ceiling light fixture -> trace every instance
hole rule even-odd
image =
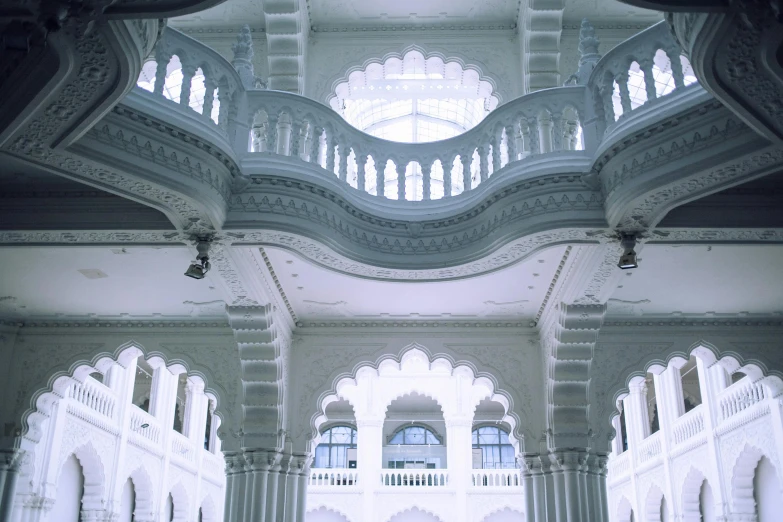
[[[636,234],[621,234],[620,243],[624,251],[620,258],[618,265],[619,268],[624,270],[638,268],[637,255],[634,249],[636,242]]]
[[[196,246],[197,248],[198,254],[194,263],[192,263],[184,274],[189,277],[196,279],[203,279],[210,268],[208,253],[211,239],[205,238],[198,238]]]

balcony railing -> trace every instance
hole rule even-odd
[[[376,138],[353,127],[332,109],[316,101],[293,94],[245,87],[229,63],[204,45],[170,28],[166,29],[158,45],[162,49],[179,49],[183,84],[177,102],[163,88],[171,53],[157,52],[156,78],[148,99],[194,114],[194,108],[202,114],[200,118],[183,118],[181,123],[194,122],[201,126],[213,127],[215,88],[219,105],[217,126],[226,130],[233,141],[233,154],[241,161],[274,157],[287,159],[297,172],[307,168],[313,174],[332,177],[360,192],[396,200],[429,200],[452,197],[473,190],[492,177],[503,176],[509,169],[544,155],[562,158],[592,158],[600,146],[607,127],[627,118],[644,104],[682,89],[689,81],[684,74],[680,48],[665,23],[661,22],[617,46],[598,62],[586,84],[547,89],[523,96],[498,107],[474,128],[456,137],[432,143],[399,143]],[[205,91],[203,104],[192,103],[191,88],[196,67],[202,68]],[[671,64],[663,69],[657,64],[668,58]],[[644,125],[652,123],[648,116]]]
[[[609,476],[615,479],[619,479],[629,475],[631,470],[630,452],[627,450],[620,454],[612,457],[609,461],[608,465],[610,472]]]
[[[501,488],[516,487],[521,486],[520,473],[516,470],[474,470],[472,474],[472,486],[477,487]]]
[[[659,456],[662,452],[662,432],[658,431],[644,439],[639,446],[637,453],[640,465]]]
[[[91,379],[89,379],[82,383],[74,381],[72,385],[68,388],[68,398],[69,398],[83,405],[87,408],[109,419],[113,419],[116,405],[116,397],[110,389],[101,383]]]
[[[359,474],[356,469],[338,468],[332,468],[330,469],[311,469],[308,481],[308,485],[313,487],[326,486],[355,486],[359,484]]]
[[[160,443],[160,438],[161,432],[159,424],[156,418],[135,405],[131,405],[130,424],[131,433],[134,433],[156,445]]]
[[[381,473],[381,485],[385,487],[394,487],[398,486],[413,487],[443,487],[448,485],[448,471],[442,469],[438,470],[405,470],[404,471],[396,470],[385,471]]]
[[[737,414],[753,405],[761,402],[766,398],[764,385],[759,382],[752,382],[748,379],[743,379],[722,391],[718,399],[719,408],[721,421],[725,421]]]
[[[675,421],[673,428],[673,439],[675,445],[681,444],[704,431],[704,424],[703,407],[700,405],[683,415]]]

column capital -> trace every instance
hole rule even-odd
[[[15,448],[8,449],[0,449],[0,471],[4,472],[11,471],[18,471],[21,465],[25,453],[23,450]]]
[[[49,512],[55,504],[56,500],[55,498],[51,498],[34,493],[24,497],[23,504],[27,509],[41,510],[45,512]]]

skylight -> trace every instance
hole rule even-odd
[[[450,138],[461,134],[477,125],[498,103],[490,82],[482,78],[475,69],[466,67],[456,61],[446,61],[437,56],[425,58],[421,52],[413,50],[400,57],[390,57],[382,63],[371,63],[362,70],[353,72],[335,88],[331,104],[350,124],[367,133],[391,141],[413,143],[437,141]]]

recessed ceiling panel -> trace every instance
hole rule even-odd
[[[285,293],[300,319],[352,317],[359,319],[433,318],[454,319],[485,318],[532,320],[537,313],[556,272],[566,247],[555,247],[537,253],[516,265],[489,274],[462,280],[439,282],[392,282],[369,280],[334,272],[306,261],[287,251],[273,248],[265,248],[266,253]]]
[[[478,2],[473,0],[430,0],[426,1],[414,0],[383,1],[379,0],[311,0],[310,5],[311,22],[316,28],[320,25],[337,26],[378,26],[389,25],[471,23],[514,23],[517,15],[519,0],[486,0]]]

